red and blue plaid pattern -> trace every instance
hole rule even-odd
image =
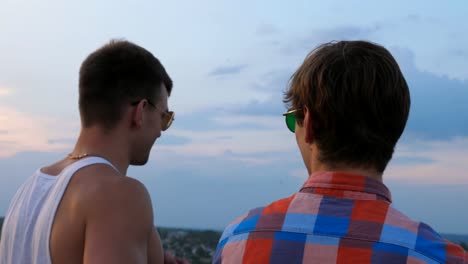
[[[223,233],[214,257],[213,263],[380,263],[408,263],[412,264],[427,263],[468,263],[468,254],[460,247],[447,241],[426,224],[413,221],[391,206],[391,195],[386,186],[381,182],[367,177],[336,172],[320,172],[312,175],[306,182],[300,192],[264,207],[254,209],[228,226]]]

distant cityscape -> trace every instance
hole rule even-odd
[[[221,235],[221,232],[210,230],[181,229],[177,228],[158,228],[159,233],[165,250],[172,251],[176,256],[184,258],[195,264],[206,264],[211,263],[215,252],[218,241]],[[464,249],[468,251],[468,235],[446,234],[442,234],[445,238],[453,242],[461,245]],[[1,234],[1,227],[3,223],[3,218],[0,218],[0,236]]]
[[[215,252],[218,241],[221,235],[220,232],[208,230],[193,230],[173,228],[158,228],[164,249],[167,250],[172,251],[176,256],[185,258],[194,264],[200,264],[211,263]]]

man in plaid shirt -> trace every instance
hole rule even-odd
[[[218,263],[442,263],[467,263],[468,255],[462,248],[445,240],[427,224],[412,220],[391,206],[391,193],[382,182],[383,172],[392,156],[395,146],[405,127],[410,107],[410,97],[408,87],[396,61],[386,49],[378,45],[363,41],[343,41],[321,45],[310,53],[292,78],[284,99],[289,109],[284,115],[289,129],[294,133],[306,167],[310,176],[298,193],[260,208],[253,209],[226,228],[219,242],[213,262]]]

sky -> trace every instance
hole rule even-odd
[[[144,0],[118,1],[0,0],[0,215],[5,214],[9,201],[20,184],[38,168],[62,158],[71,151],[80,128],[78,108],[78,71],[81,63],[88,54],[112,39],[126,39],[146,48],[159,58],[174,81],[174,88],[168,105],[176,114],[176,120],[154,145],[149,163],[142,167],[130,167],[128,174],[144,183],[151,194],[157,226],[221,229],[251,208],[264,205],[297,192],[308,176],[294,138],[284,125],[282,96],[291,75],[313,48],[325,42],[343,40],[369,40],[385,46],[396,58],[410,87],[412,106],[407,126],[384,177],[384,182],[391,190],[395,207],[416,220],[428,223],[438,231],[446,233],[468,234],[468,62],[468,22],[466,16],[468,1],[353,1],[269,0],[247,1],[191,0],[154,1]]]

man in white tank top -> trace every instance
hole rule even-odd
[[[144,185],[136,180],[125,176],[129,165],[144,165],[147,161],[153,144],[170,125],[175,114],[168,110],[168,98],[172,89],[172,82],[161,63],[148,51],[128,41],[112,41],[88,56],[81,66],[79,76],[79,105],[81,120],[81,131],[74,149],[67,157],[51,165],[39,169],[22,185],[13,198],[6,216],[0,241],[0,264],[93,263],[181,263],[182,261],[164,253],[158,233],[154,226],[154,218],[150,197]]]

